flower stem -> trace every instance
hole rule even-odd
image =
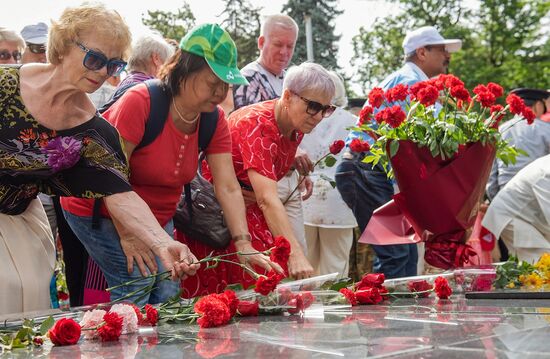
[[[298,190],[300,186],[305,180],[307,176],[306,174],[306,176],[302,176],[302,177],[299,182],[283,203],[283,205],[287,205],[286,204],[290,199],[294,193]],[[313,164],[313,168],[314,168],[323,160],[331,154],[330,152],[329,152],[322,157]]]

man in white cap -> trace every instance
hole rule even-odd
[[[26,46],[22,56],[21,63],[47,63],[46,53],[46,49],[48,37],[48,27],[44,22],[40,22],[33,25],[28,25],[23,28],[21,32],[21,35],[25,41]]]
[[[367,153],[354,153],[348,150],[342,155],[343,159],[337,169],[335,177],[338,189],[343,199],[353,212],[361,231],[365,229],[375,209],[390,201],[394,193],[393,185],[380,165],[374,166],[361,162]],[[407,33],[402,45],[404,50],[405,62],[404,66],[391,74],[378,85],[385,91],[401,84],[409,86],[446,72],[450,61],[451,53],[461,49],[462,41],[457,39],[444,39],[433,26],[425,26]],[[384,273],[387,278],[395,278],[413,276],[417,274],[418,253],[416,244],[405,244],[401,245],[372,245],[376,257],[374,263],[374,272]],[[371,144],[373,140],[363,132],[351,131],[346,140],[348,147],[352,140],[358,138]],[[403,102],[398,105],[405,106]]]

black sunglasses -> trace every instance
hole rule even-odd
[[[33,53],[36,54],[42,54],[46,52],[46,47],[45,45],[37,44],[26,43],[27,48]]]
[[[117,76],[123,71],[127,64],[128,63],[120,59],[113,58],[109,59],[103,54],[90,49],[86,47],[82,44],[76,41],[77,46],[85,52],[86,54],[83,60],[83,66],[88,69],[93,71],[97,71],[101,69],[106,66],[107,68],[107,74],[110,76]]]
[[[314,116],[321,112],[323,117],[328,117],[333,114],[336,108],[334,105],[322,105],[321,103],[314,101],[308,99],[296,93],[292,92],[293,94],[297,96],[307,104],[306,113],[312,116]]]
[[[11,53],[8,50],[4,49],[2,50],[0,50],[0,60],[8,60],[12,58],[13,57],[15,61],[19,61],[21,58],[21,53],[17,50],[16,50]]]

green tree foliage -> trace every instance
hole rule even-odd
[[[355,69],[354,80],[359,82],[365,92],[383,79],[387,75],[401,66],[403,62],[402,41],[407,31],[421,26],[430,25],[436,26],[446,38],[462,38],[463,44],[462,51],[453,54],[449,70],[461,77],[470,89],[478,83],[499,82],[507,89],[522,86],[527,87],[550,88],[550,40],[548,32],[541,32],[541,24],[549,22],[550,1],[542,0],[479,0],[476,8],[467,8],[463,1],[457,0],[448,1],[430,0],[391,0],[399,5],[402,10],[399,14],[377,19],[371,29],[361,28],[358,35],[353,38],[354,56],[352,63]]]
[[[311,16],[312,26],[313,48],[315,62],[320,64],[329,69],[338,69],[337,61],[338,55],[338,48],[337,44],[341,36],[335,34],[335,25],[333,20],[344,11],[337,8],[338,0],[289,0],[284,6],[282,11],[292,17],[299,24],[299,34],[293,59],[293,63],[300,63],[307,60],[306,39],[304,15],[308,14]]]
[[[156,10],[158,11],[147,11],[147,15],[142,17],[142,23],[148,27],[159,31],[164,37],[173,39],[179,42],[184,35],[195,25],[195,17],[191,10],[190,5],[184,2],[183,6],[174,12],[164,11]]]
[[[232,38],[235,42],[238,50],[238,66],[241,68],[247,64],[255,60],[259,55],[257,44],[257,39],[260,34],[260,27],[261,25],[259,12],[262,8],[255,8],[248,0],[224,0],[225,5],[224,10],[221,15],[223,19],[221,23],[225,30],[229,32]]]

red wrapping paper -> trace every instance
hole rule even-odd
[[[444,160],[439,157],[434,158],[427,147],[420,148],[412,141],[400,141],[399,149],[395,156],[391,158],[391,164],[401,192],[393,196],[393,200],[375,211],[359,241],[362,243],[382,245],[416,243],[425,240],[425,261],[431,265],[444,269],[462,266],[470,261],[476,254],[474,250],[466,244],[466,232],[474,225],[479,206],[496,152],[494,146],[472,143],[461,147],[453,158]]]

